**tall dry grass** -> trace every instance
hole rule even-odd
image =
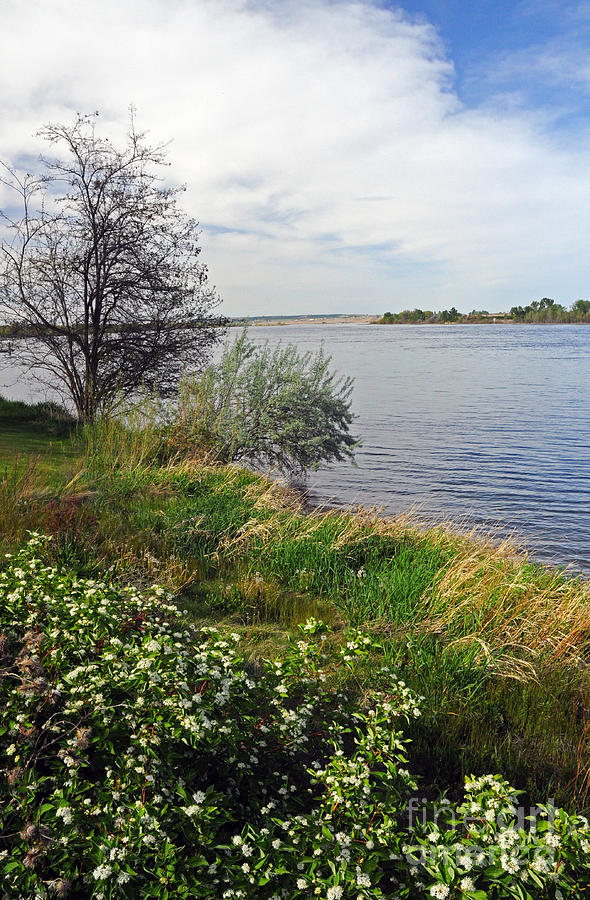
[[[415,626],[423,630],[455,639],[478,640],[493,650],[513,648],[515,657],[524,653],[555,664],[565,660],[582,664],[590,658],[590,582],[569,576],[560,571],[531,563],[526,554],[517,551],[512,543],[507,542],[495,547],[462,539],[457,544],[457,552],[424,598]]]
[[[158,461],[163,444],[162,427],[158,421],[152,404],[134,408],[125,415],[116,418],[104,419],[80,428],[75,439],[77,445],[83,454],[88,472],[92,475],[102,475],[121,469],[130,470],[143,468]]]

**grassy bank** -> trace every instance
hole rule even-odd
[[[424,530],[402,518],[385,519],[365,513],[305,512],[297,498],[261,476],[231,466],[219,467],[205,457],[177,460],[164,458],[153,434],[128,433],[114,426],[94,436],[58,434],[51,419],[39,420],[22,410],[20,420],[5,404],[2,409],[0,450],[0,551],[10,553],[23,543],[30,528],[53,535],[52,558],[91,578],[108,570],[115,579],[142,587],[157,581],[176,592],[193,621],[239,631],[247,654],[255,660],[281,651],[297,624],[310,615],[329,622],[338,634],[348,623],[369,627],[388,662],[424,699],[422,717],[411,723],[412,753],[422,774],[421,788],[427,795],[441,788],[455,794],[465,774],[498,771],[534,798],[555,797],[559,803],[580,808],[590,805],[590,592],[587,584],[534,564],[507,545],[496,546],[442,529]]]
[[[39,475],[47,476],[48,480],[54,482],[56,487],[63,483],[63,477],[70,470],[73,448],[70,438],[73,423],[69,416],[56,404],[44,402],[32,405],[16,401],[7,401],[0,395],[0,465],[4,478],[13,477],[17,471],[21,474],[33,465]]]

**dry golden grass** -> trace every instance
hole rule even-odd
[[[245,498],[252,501],[257,509],[289,510],[300,512],[303,508],[303,502],[299,493],[285,485],[281,483],[265,479],[258,479],[244,489]]]
[[[185,560],[170,552],[157,557],[146,548],[140,550],[130,546],[106,545],[104,551],[106,556],[111,560],[111,570],[118,573],[127,580],[140,587],[157,583],[173,593],[179,593],[185,590],[194,582],[198,575],[197,570]]]
[[[481,640],[493,651],[512,648],[512,656],[520,658],[526,653],[556,663],[562,660],[580,661],[588,658],[590,650],[590,583],[581,579],[569,578],[551,568],[532,566],[524,553],[518,552],[512,543],[506,542],[496,547],[463,538],[457,542],[457,553],[443,571],[428,595],[424,597],[421,615],[415,626],[436,634]]]
[[[12,462],[0,472],[0,534],[6,538],[15,535],[19,539],[23,536],[26,529],[33,527],[30,511],[35,501],[52,499],[56,494],[53,480],[47,471],[42,468],[37,457],[21,457],[15,456]]]

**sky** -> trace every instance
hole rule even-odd
[[[366,0],[50,0],[0,0],[0,158],[34,171],[44,148],[35,133],[45,122],[72,122],[76,113],[99,111],[100,132],[116,141],[124,135],[130,103],[153,142],[170,141],[168,178],[187,186],[182,205],[201,222],[202,257],[223,300],[223,311],[231,316],[320,313],[376,313],[416,307],[501,310],[547,296],[565,304],[590,296],[590,0],[447,0],[407,0],[403,3]],[[9,201],[0,185],[0,209]]]

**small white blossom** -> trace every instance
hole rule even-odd
[[[443,884],[437,884],[430,887],[430,895],[438,900],[444,900],[449,895],[450,891],[449,887]]]
[[[93,873],[93,877],[97,880],[101,880],[105,879],[110,875],[112,871],[112,867],[105,864],[103,864],[94,869]]]

